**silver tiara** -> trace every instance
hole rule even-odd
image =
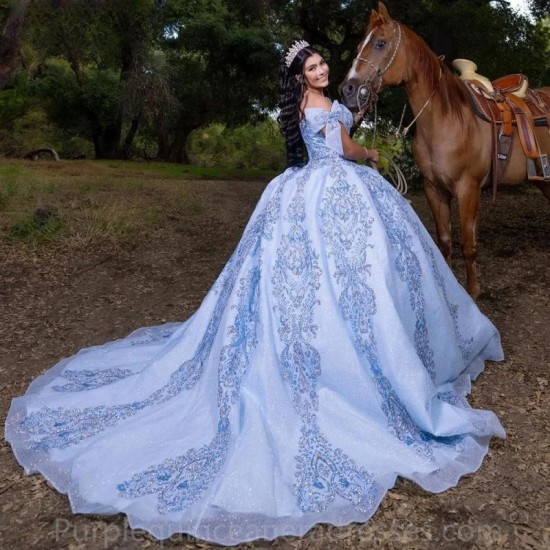
[[[289,49],[285,57],[285,63],[288,69],[289,68],[299,51],[306,47],[311,46],[308,42],[304,40],[298,40],[300,41],[295,41],[293,45]]]

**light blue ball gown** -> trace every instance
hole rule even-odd
[[[162,540],[179,531],[228,546],[251,539],[303,534],[316,523],[346,524],[368,520],[398,475],[413,480],[428,491],[439,492],[457,484],[461,476],[479,468],[492,436],[505,437],[495,413],[471,408],[465,399],[471,381],[484,369],[484,361],[504,358],[498,332],[458,283],[410,205],[377,172],[342,158],[340,122],[350,129],[352,114],[335,100],[331,110],[308,109],[300,125],[310,159],[302,168],[290,168],[267,185],[236,249],[197,312],[185,322],[140,329],[120,340],[86,349],[60,363],[33,381],[25,395],[13,400],[6,425],[6,437],[27,473],[40,472],[60,491],[68,494],[74,512],[127,515],[132,527],[145,529]]]

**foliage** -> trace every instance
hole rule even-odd
[[[233,128],[218,124],[210,125],[193,133],[189,144],[189,156],[193,163],[200,166],[224,166],[230,168],[252,168],[281,170],[285,167],[284,144],[276,123],[272,118],[257,124],[248,124]]]
[[[383,120],[379,120],[376,129],[372,123],[367,124],[363,123],[356,133],[354,139],[362,145],[368,148],[374,148],[386,153],[397,163],[405,178],[409,189],[417,189],[421,187],[423,179],[412,154],[411,147],[411,140],[396,137],[396,128],[390,123]],[[381,157],[378,167],[382,175],[391,181],[393,174],[393,169],[385,159]]]
[[[542,18],[548,18],[550,15],[550,0],[529,0],[529,6],[531,11],[535,17]]]
[[[532,84],[536,86],[542,85],[544,76],[548,72],[549,65],[547,52],[549,36],[539,26],[535,25],[526,17],[514,12],[506,6],[498,4],[492,5],[488,3],[480,6],[470,0],[457,0],[449,6],[440,4],[435,12],[437,19],[444,20],[454,45],[453,57],[465,58],[475,60],[480,72],[491,79],[507,74],[521,72],[528,75]]]
[[[218,166],[251,167],[256,161],[268,168],[281,167],[281,141],[271,120],[277,98],[279,55],[294,37],[302,36],[321,48],[331,67],[330,97],[338,97],[337,87],[348,70],[368,20],[370,9],[377,5],[371,0],[184,0],[69,0],[61,2],[34,0],[27,7],[24,40],[19,53],[19,66],[9,88],[0,92],[0,154],[19,155],[35,144],[57,147],[68,154],[95,152],[96,158],[153,158]],[[536,21],[514,13],[505,1],[481,0],[385,0],[391,14],[424,37],[436,53],[445,54],[448,64],[455,57],[473,58],[481,73],[491,78],[512,72],[525,72],[534,86],[550,82],[549,45],[548,0],[530,0]],[[379,101],[379,116],[384,122],[397,124],[405,98],[402,89],[385,90]],[[0,21],[7,21],[13,3],[0,1]],[[408,110],[404,123],[410,122],[412,116]],[[210,137],[205,141],[199,137],[205,133]]]
[[[88,125],[88,113],[91,111],[106,124],[114,122],[118,115],[118,107],[120,100],[120,90],[118,84],[118,75],[111,69],[94,69],[90,67],[83,67],[80,71],[80,84],[75,79],[68,62],[62,59],[53,58],[46,61],[42,66],[40,78],[35,79],[32,89],[36,96],[39,97],[48,110],[53,120],[69,132],[80,132],[86,129]]]

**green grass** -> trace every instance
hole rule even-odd
[[[273,170],[251,169],[223,168],[221,167],[203,167],[168,163],[150,162],[137,162],[113,160],[96,162],[103,164],[111,168],[132,171],[151,172],[166,177],[176,178],[195,179],[234,180],[248,180],[269,179],[274,177],[280,172]]]
[[[19,166],[8,165],[0,167],[0,211],[6,210],[12,201],[13,201],[21,195],[27,198],[31,193],[29,184],[33,179],[24,168]]]
[[[171,219],[195,218],[202,215],[208,207],[203,201],[196,185],[192,191],[186,182],[190,180],[267,180],[275,175],[272,171],[194,167],[174,164],[119,161],[25,161],[4,159],[0,169],[0,238],[8,242],[18,241],[33,247],[50,245],[80,248],[106,242],[113,246],[160,229]],[[38,206],[48,208],[57,214],[45,220],[34,214]]]
[[[5,235],[8,240],[19,240],[34,246],[47,243],[58,242],[62,235],[65,228],[65,225],[62,219],[57,217],[52,217],[46,220],[42,221],[32,214],[23,214],[5,230]]]

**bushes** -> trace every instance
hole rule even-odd
[[[278,125],[272,118],[257,124],[246,124],[232,129],[219,124],[212,124],[205,128],[197,130],[190,137],[187,150],[191,163],[200,166],[236,168],[255,168],[271,170],[282,170],[285,166],[284,141],[278,130]]]
[[[43,109],[39,107],[31,107],[22,115],[13,120],[10,127],[5,127],[0,130],[0,155],[10,157],[22,157],[31,150],[46,147],[55,149],[61,157],[70,158],[77,155],[83,154],[87,156],[93,156],[93,145],[89,140],[76,136],[71,136],[54,124]]]
[[[0,91],[0,156],[11,157],[21,157],[31,150],[43,147],[54,148],[62,157],[70,157],[83,154],[93,157],[93,143],[84,136],[79,126],[74,121],[75,117],[67,98],[67,88],[59,78],[53,79],[52,75],[64,74],[67,67],[51,62],[43,68],[44,77],[31,82],[21,70],[16,76],[13,88]],[[72,121],[72,126],[68,129],[52,111],[54,99],[58,102],[58,109],[66,119]],[[60,96],[59,89],[65,89],[65,96]]]

